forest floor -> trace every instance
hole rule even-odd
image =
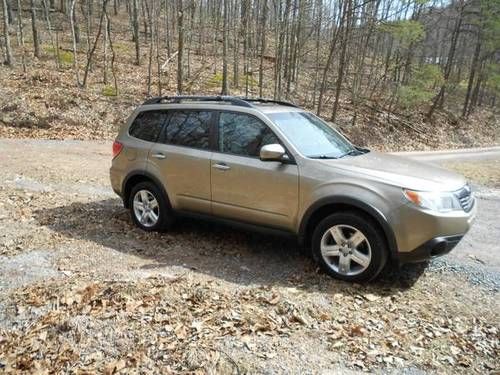
[[[493,171],[489,167],[479,174],[466,160],[455,167],[464,171],[476,184],[479,208],[474,227],[453,252],[424,266],[413,266],[386,272],[378,281],[369,285],[350,284],[334,280],[317,270],[312,261],[289,240],[237,231],[221,226],[195,221],[184,221],[166,234],[145,233],[133,226],[128,214],[111,190],[108,183],[109,143],[99,141],[0,140],[0,337],[0,371],[16,373],[20,370],[42,374],[50,372],[95,373],[193,372],[198,373],[355,373],[368,370],[383,373],[485,373],[500,369],[500,331],[499,310],[500,266],[497,249],[500,241],[500,228],[495,216],[500,210],[500,191],[485,175]],[[500,157],[495,156],[487,163],[499,163]]]

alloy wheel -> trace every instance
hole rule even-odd
[[[159,217],[159,205],[157,200],[153,194],[149,191],[144,189],[138,191],[135,195],[133,201],[133,208],[134,214],[136,218],[143,226],[148,227],[152,227],[157,224]]]
[[[357,275],[365,271],[369,266],[371,262],[371,255],[372,253],[370,244],[367,238],[360,230],[348,225],[338,224],[326,230],[322,237],[320,245],[321,254],[326,264],[335,272],[342,275],[351,276]]]

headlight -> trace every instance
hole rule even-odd
[[[462,210],[460,203],[457,196],[451,192],[429,192],[415,191],[407,189],[403,189],[404,196],[411,202],[420,207],[427,209],[432,210],[443,213],[458,210]]]

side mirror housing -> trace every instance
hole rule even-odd
[[[286,152],[282,145],[278,144],[270,144],[263,146],[260,150],[260,160],[265,161],[283,161],[286,157]]]

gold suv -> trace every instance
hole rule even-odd
[[[266,228],[272,231],[296,235],[300,244],[311,248],[314,258],[326,272],[337,278],[349,281],[365,281],[375,278],[389,259],[401,263],[421,261],[449,252],[470,228],[476,209],[474,197],[462,176],[436,167],[354,146],[343,135],[316,116],[290,103],[261,99],[245,99],[221,96],[209,97],[176,96],[152,98],[137,108],[120,131],[113,145],[114,156],[110,173],[112,187],[130,210],[134,224],[147,231],[167,230],[177,216],[188,215],[235,223],[251,228]]]

